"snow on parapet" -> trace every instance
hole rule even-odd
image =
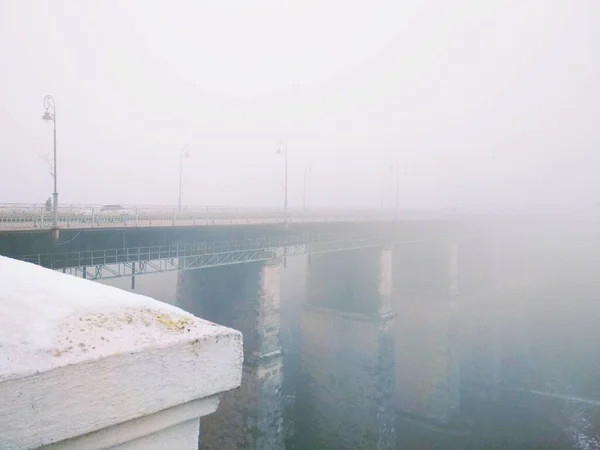
[[[181,309],[144,296],[46,269],[32,264],[0,256],[0,381],[46,371],[54,368],[128,352],[138,352],[150,346],[156,347],[167,346],[182,340],[209,339],[224,335],[231,336],[234,331],[197,318]]]
[[[216,409],[220,393],[240,386],[243,356],[241,333],[197,318],[177,308],[149,298],[0,256],[0,406],[0,450],[33,449],[56,443],[56,448],[111,448],[132,443],[150,433],[159,440],[161,431],[178,423],[187,423]],[[197,426],[191,426],[188,437],[193,449],[197,440]]]

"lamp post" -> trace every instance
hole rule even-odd
[[[56,126],[56,112],[55,101],[51,95],[46,95],[44,99],[45,114],[42,116],[42,120],[53,123],[53,179],[54,183],[53,200],[53,231],[52,236],[54,240],[58,240],[58,203],[57,180],[57,149]]]
[[[183,160],[189,158],[190,156],[190,152],[189,147],[186,143],[181,149],[180,154],[180,159],[179,182],[179,187],[178,208],[178,212],[181,212],[182,202],[182,178],[183,164]]]
[[[304,176],[303,193],[303,214],[305,217],[306,213],[307,190],[307,181],[308,175],[312,170],[312,166],[310,163],[306,163],[308,164],[305,164]]]
[[[288,161],[287,157],[288,153],[287,148],[287,144],[284,140],[280,140],[277,151],[277,154],[283,155],[284,159],[284,175],[285,179],[284,184],[284,229],[287,233],[288,227]],[[283,264],[284,270],[287,266],[287,248],[284,244],[284,249]]]
[[[277,150],[277,154],[283,155],[284,159],[284,174],[285,178],[284,185],[284,224],[287,229],[288,219],[288,159],[287,154],[288,156],[287,144],[284,140],[280,140],[280,142]]]
[[[395,164],[390,164],[389,169],[389,173],[395,171],[396,179],[395,205],[395,220],[398,221],[399,207],[399,197],[400,175],[400,170],[399,163],[396,162]],[[385,187],[384,176],[382,179],[381,196],[380,200],[381,202],[381,208],[383,211],[384,205],[384,197]]]
[[[399,196],[400,176],[399,164],[397,161],[395,165],[396,173],[396,200],[395,215],[396,223],[399,219]]]
[[[384,206],[385,186],[385,172],[381,179],[380,199],[380,209],[382,212],[383,214]]]
[[[385,203],[385,199],[389,194],[389,177],[393,170],[394,166],[391,164],[387,167],[382,169],[381,181],[380,198],[380,208],[383,215]]]

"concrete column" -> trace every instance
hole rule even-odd
[[[200,436],[200,448],[224,450],[245,449],[276,449],[283,448],[282,374],[283,360],[279,336],[280,324],[280,260],[272,260],[265,263],[259,262],[181,272],[178,280],[177,301],[179,306],[202,317],[220,324],[226,324],[241,331],[243,335],[244,361],[241,388],[223,395],[218,413],[202,421]]]
[[[297,435],[300,449],[395,449],[394,410],[394,361],[393,316],[390,306],[391,280],[391,249],[375,248],[311,256],[307,275],[307,296],[302,317],[302,371],[297,393]]]
[[[500,326],[501,326],[500,313],[502,298],[500,288],[498,248],[493,239],[487,235],[478,239],[468,240],[461,243],[461,270],[460,277],[461,291],[459,324],[460,370],[460,383],[463,400],[467,402],[471,399],[484,400],[493,400],[498,397],[500,389],[502,350]]]
[[[537,291],[537,287],[545,282],[551,274],[543,273],[541,282],[535,279],[536,274],[540,272],[539,264],[544,260],[532,264],[531,257],[536,251],[530,247],[530,240],[523,236],[514,237],[509,233],[505,236],[500,236],[494,239],[493,252],[493,282],[491,286],[493,290],[495,303],[491,308],[495,313],[500,355],[500,366],[498,370],[499,384],[501,388],[527,388],[530,383],[530,327],[531,319],[537,314],[530,314],[536,310],[531,293]]]
[[[394,249],[394,290],[392,303],[396,318],[395,336],[396,360],[396,406],[405,417],[443,424],[449,424],[459,411],[459,373],[457,337],[458,247],[454,242],[427,242],[397,245]]]

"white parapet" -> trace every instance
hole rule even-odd
[[[0,449],[106,449],[197,449],[199,417],[217,410],[219,393],[238,387],[241,381],[243,352],[241,333],[197,318],[180,309],[149,298],[0,256]]]

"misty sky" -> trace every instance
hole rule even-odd
[[[400,199],[404,208],[553,206],[588,207],[598,203],[600,160],[600,0],[307,1],[152,1],[0,0],[0,202],[42,202],[52,193],[52,179],[43,157],[52,151],[52,128],[41,121],[44,94],[53,94],[57,103],[60,201],[66,203],[177,204],[180,147],[189,142],[193,156],[184,163],[184,203],[220,205],[281,205],[283,194],[283,159],[275,154],[278,138],[286,138],[289,149],[291,206],[301,206],[304,164],[313,162],[308,187],[308,205],[379,206],[383,183],[386,207],[394,205],[395,179],[389,164],[401,164]]]

